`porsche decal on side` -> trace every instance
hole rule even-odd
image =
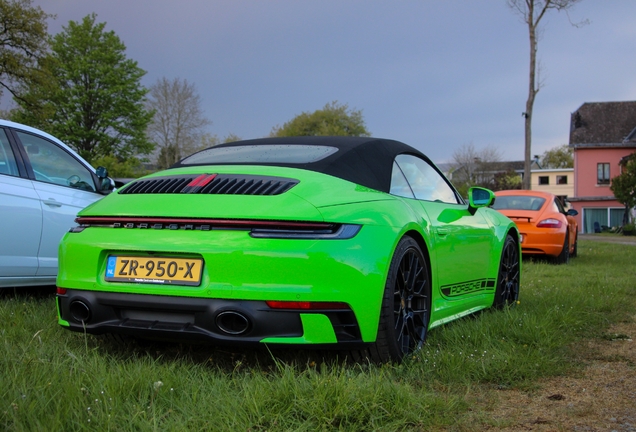
[[[493,291],[495,288],[496,279],[480,279],[482,280],[477,280],[459,283],[454,285],[446,286],[441,287],[441,291],[444,297],[448,297],[448,298],[461,296],[467,294],[473,293],[481,291]]]

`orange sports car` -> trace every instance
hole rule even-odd
[[[507,190],[495,192],[496,200],[492,207],[502,213],[515,222],[521,234],[522,255],[546,255],[552,257],[556,263],[564,264],[569,261],[570,256],[575,257],[577,253],[577,238],[578,226],[574,217],[579,213],[572,209],[566,211],[560,199],[553,194],[545,192],[528,190]]]

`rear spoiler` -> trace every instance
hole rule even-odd
[[[531,223],[532,219],[531,217],[525,216],[520,216],[508,215],[507,217],[511,219],[526,219],[528,223]]]

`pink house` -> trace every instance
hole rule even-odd
[[[578,213],[579,232],[594,233],[596,228],[604,226],[622,226],[624,206],[616,200],[610,188],[611,179],[620,174],[620,162],[622,158],[636,151],[636,101],[622,102],[585,103],[571,115],[571,125],[569,146],[573,148],[574,162],[574,195],[567,199]]]

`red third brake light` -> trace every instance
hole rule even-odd
[[[537,227],[544,228],[560,228],[562,225],[561,221],[557,220],[559,219],[555,219],[549,218],[551,219],[547,219],[540,221],[537,225]]]
[[[210,183],[217,175],[218,174],[202,174],[191,181],[187,186],[196,187],[203,187]]]
[[[294,309],[311,310],[334,309],[347,309],[348,307],[347,303],[333,302],[313,302],[291,301],[266,301],[268,306],[273,309]]]

